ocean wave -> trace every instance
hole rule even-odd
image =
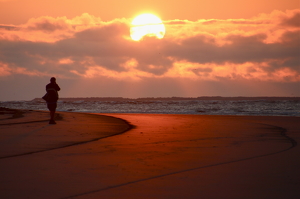
[[[155,99],[156,98],[145,99],[107,98],[63,98],[58,101],[58,111],[86,112],[95,113],[154,113],[177,114],[197,114],[220,115],[272,115],[295,116],[300,116],[300,99],[291,98],[290,100],[286,99],[259,99],[247,100],[243,99],[233,100],[232,98],[225,100],[222,98],[221,100],[199,99],[198,98],[188,99],[161,98]],[[18,109],[41,110],[47,110],[46,104],[44,100],[38,98],[30,101],[6,101],[0,102],[0,106],[2,107]]]

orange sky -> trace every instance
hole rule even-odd
[[[39,1],[35,0],[0,0],[0,23],[11,24],[9,23],[16,24],[24,23],[29,19],[33,17],[47,16],[58,17],[65,16],[69,18],[81,15],[83,13],[87,13],[100,18],[105,21],[117,18],[130,18],[142,12],[152,12],[158,14],[163,20],[182,19],[194,20],[203,19],[209,19],[214,18],[218,19],[241,18],[248,18],[259,14],[260,13],[269,13],[275,10],[280,10],[284,11],[290,9],[300,8],[299,0],[278,0],[274,1],[266,0],[225,0],[175,0],[128,0],[124,1],[118,0],[109,0],[109,2],[105,0],[48,0]]]
[[[61,97],[170,97],[174,96],[183,97],[212,96],[300,96],[300,12],[298,0],[284,1],[241,1],[235,0],[221,1],[214,0],[206,1],[178,1],[164,0],[139,1],[127,0],[125,6],[124,1],[108,1],[46,0],[42,1],[28,0],[0,0],[0,94],[0,100],[32,99],[43,95],[45,87],[51,76],[55,76],[62,89],[60,93]],[[138,42],[131,40],[129,35],[130,23],[133,17],[146,10],[151,11],[161,17],[166,27],[165,39],[146,38]]]

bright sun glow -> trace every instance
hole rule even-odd
[[[132,26],[130,30],[130,35],[132,39],[136,41],[141,40],[144,36],[148,36],[152,37],[153,36],[159,38],[157,39],[161,39],[164,37],[165,33],[165,27],[160,18],[152,14],[143,14],[138,16],[131,22]]]

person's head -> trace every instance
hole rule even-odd
[[[54,77],[53,76],[50,80],[51,83],[56,83],[56,78]]]

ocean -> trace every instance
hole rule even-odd
[[[168,98],[139,98],[135,99],[125,98],[96,98],[61,98],[58,102],[58,106],[57,111],[77,112],[94,113],[133,113],[168,114],[186,114],[209,115],[246,115],[269,116],[300,116],[300,97],[209,97],[187,98],[174,97]],[[0,101],[0,107],[3,107],[17,109],[42,110],[47,110],[46,103],[40,98],[27,101]]]

